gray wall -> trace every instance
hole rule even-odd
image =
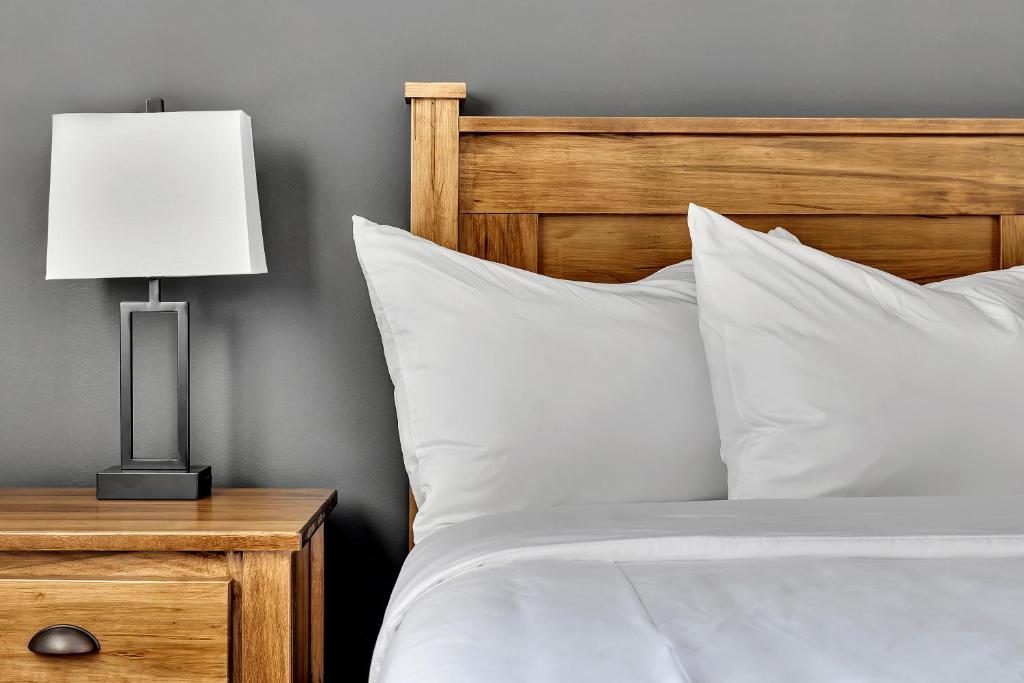
[[[1014,0],[806,0],[687,2],[676,0],[375,1],[111,0],[0,0],[0,481],[5,485],[89,485],[96,470],[117,461],[117,301],[145,296],[142,281],[44,281],[50,114],[71,111],[137,111],[146,96],[163,96],[170,109],[246,109],[253,121],[269,275],[165,281],[165,299],[190,299],[193,309],[193,446],[196,459],[212,464],[218,485],[332,486],[341,494],[329,528],[329,662],[333,680],[361,676],[391,583],[404,553],[405,494],[389,380],[348,228],[351,213],[404,226],[408,212],[408,114],[401,93],[404,80],[466,80],[471,92],[465,111],[476,114],[823,115],[1024,115],[1024,4]],[[158,405],[168,392],[169,346],[160,339],[169,326],[143,325],[140,346],[152,363],[140,386],[145,405]],[[155,444],[169,435],[155,425],[144,438]],[[160,424],[157,411],[142,411],[147,425]]]

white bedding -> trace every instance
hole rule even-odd
[[[369,680],[384,683],[452,683],[483,681],[693,682],[702,681],[1024,681],[1024,497],[980,498],[918,498],[751,500],[562,507],[502,514],[461,523],[436,533],[413,550],[398,580],[374,653]]]

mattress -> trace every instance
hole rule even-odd
[[[530,510],[475,519],[437,532],[413,550],[402,571],[388,607],[371,664],[372,683],[452,683],[484,681],[692,682],[703,681],[1024,681],[1024,497],[978,498],[921,497],[788,500],[748,500],[580,506]]]

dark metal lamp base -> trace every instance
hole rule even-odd
[[[189,331],[187,302],[161,302],[159,279],[154,278],[149,281],[149,300],[144,302],[121,302],[120,308],[120,406],[121,464],[97,473],[96,498],[103,500],[195,500],[211,495],[212,475],[210,466],[190,465],[189,412]],[[134,452],[133,385],[133,318],[137,313],[172,312],[177,316],[177,448],[174,458],[136,458]],[[162,101],[147,101],[147,111],[162,111]],[[157,105],[159,109],[151,109],[151,105]]]
[[[189,470],[128,470],[115,466],[97,473],[96,498],[103,500],[192,500],[206,497],[211,494],[212,482],[211,466],[192,465]]]

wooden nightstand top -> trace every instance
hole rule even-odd
[[[195,501],[133,501],[97,500],[93,488],[20,488],[0,490],[0,550],[169,551],[295,551],[301,548],[336,504],[337,493],[330,489],[215,489],[211,497]]]

